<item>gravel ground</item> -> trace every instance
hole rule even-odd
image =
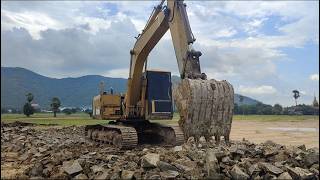
[[[193,137],[189,138],[187,142],[180,146],[166,148],[157,146],[141,145],[132,150],[120,150],[104,144],[93,142],[84,138],[84,127],[75,126],[65,127],[35,126],[28,124],[16,123],[12,124],[1,124],[1,178],[24,178],[41,179],[45,178],[60,179],[170,179],[174,178],[193,179],[213,178],[222,179],[319,179],[319,148],[308,148],[304,145],[296,146],[285,146],[269,141],[258,144],[251,143],[245,140],[239,141],[231,141],[230,146],[223,143],[218,145],[211,139],[200,138],[199,142],[195,142]]]

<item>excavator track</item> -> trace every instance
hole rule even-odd
[[[104,143],[111,144],[121,149],[131,149],[136,147],[138,143],[138,136],[136,130],[132,127],[123,126],[119,125],[88,125],[90,126],[86,126],[86,136],[91,139],[95,141]]]
[[[161,145],[166,146],[176,146],[180,145],[184,143],[184,136],[183,132],[179,126],[177,125],[162,125],[154,123],[153,126],[153,130],[155,134],[155,135],[159,136],[162,142],[161,141]]]
[[[90,125],[86,126],[85,131],[88,138],[97,142],[103,143],[110,144],[121,149],[131,149],[135,148],[138,144],[142,144],[146,143],[157,144],[165,146],[175,146],[180,145],[184,143],[184,135],[182,130],[178,125],[174,126],[157,124],[158,123],[151,123],[148,121],[136,122],[132,121],[127,122],[127,124],[123,125],[124,123],[108,125]]]
[[[174,132],[175,136],[175,144],[174,144],[175,146],[180,145],[184,143],[184,136],[183,132],[179,126],[178,125],[176,126],[170,126]]]

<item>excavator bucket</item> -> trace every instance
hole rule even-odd
[[[219,142],[222,135],[228,143],[231,128],[234,103],[234,91],[232,85],[226,81],[217,81],[213,79],[209,80],[195,79],[183,79],[173,90],[173,96],[178,110],[180,114],[179,124],[184,134],[185,138],[194,137],[197,139],[203,136],[207,139],[213,136],[215,136],[216,141]]]

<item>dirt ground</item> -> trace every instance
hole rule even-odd
[[[244,138],[252,142],[257,143],[265,142],[267,140],[271,140],[277,143],[287,145],[298,145],[305,144],[307,148],[319,147],[319,121],[315,120],[295,121],[252,121],[241,120],[237,121],[233,121],[232,124],[231,136],[231,140],[241,140]]]

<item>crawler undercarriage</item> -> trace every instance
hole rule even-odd
[[[146,120],[120,120],[116,121],[112,121],[106,125],[90,125],[85,127],[86,136],[91,139],[95,141],[110,144],[121,149],[130,149],[134,148],[139,144],[158,144],[164,146],[173,146],[183,144],[184,140],[184,136],[183,133],[178,125],[174,126],[158,124],[159,123],[152,123]]]

